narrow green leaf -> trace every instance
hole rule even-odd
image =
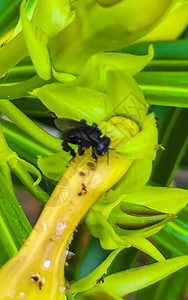
[[[11,232],[9,231],[7,225],[6,227],[6,223],[3,218],[1,214],[0,215],[0,243],[1,249],[0,258],[1,256],[0,260],[4,259],[2,251],[3,253],[3,249],[4,251],[7,255],[6,254],[5,259],[9,259],[10,258],[15,254],[17,253],[18,249],[12,236],[11,237]]]
[[[178,39],[180,40],[170,41],[161,41],[153,42],[152,41],[153,48],[154,46],[155,59],[159,60],[162,59],[170,60],[173,59],[185,59],[185,61],[188,57],[188,40],[186,39]],[[147,51],[148,47],[151,43],[151,42],[146,42],[148,43],[139,43],[131,45],[126,48],[121,50],[121,52],[126,52],[138,55],[142,55],[147,54]]]
[[[165,151],[158,151],[153,167],[152,174],[150,180],[150,185],[169,185],[172,179],[174,172],[181,160],[186,150],[188,142],[188,134],[187,136],[188,128],[188,122],[184,121],[188,119],[188,109],[175,108],[170,111],[167,117],[163,122],[163,124],[159,132],[159,143],[165,147]]]
[[[140,87],[143,92],[145,97],[148,104],[157,105],[171,106],[182,107],[188,108],[188,101],[187,97],[188,93],[188,88],[183,86],[181,87],[177,86],[173,86],[151,85],[142,85],[141,83]]]
[[[187,70],[188,65],[188,61],[186,60],[181,59],[179,60],[171,60],[165,59],[167,60],[154,60],[149,63],[145,68],[146,71],[162,71],[160,70],[167,71],[182,71],[186,72]]]
[[[1,0],[0,13],[0,36],[1,36],[7,32],[15,26],[18,20],[19,16],[19,8],[21,1],[22,0],[14,0],[16,1],[8,0]]]
[[[136,290],[141,289],[150,285],[177,271],[178,270],[188,265],[188,256],[180,256],[182,257],[177,257],[161,262],[156,263],[146,266],[134,269],[131,269],[114,274],[106,277],[104,282],[101,287],[108,293],[113,296],[117,296],[122,297]]]
[[[157,86],[159,85],[163,87],[164,86],[169,87],[169,91],[170,89],[170,88],[175,86],[180,87],[185,87],[186,89],[188,82],[188,72],[169,72],[161,70],[161,71],[156,72],[152,71],[144,71],[137,73],[134,77],[138,84],[145,85],[151,85],[154,87],[156,84]]]
[[[188,227],[187,223],[188,213],[188,209],[186,206],[179,214],[177,219],[172,223],[167,224],[162,230],[155,235],[154,235],[153,239],[159,243],[161,245],[170,251],[175,255],[183,255],[188,254]],[[185,219],[182,218],[185,217]]]
[[[15,244],[16,248],[20,249],[19,248],[23,243],[24,239],[26,239],[31,230],[31,227],[25,215],[14,194],[12,190],[9,189],[4,178],[0,172],[0,210],[1,216],[3,219],[6,225],[8,231]],[[5,239],[5,243],[8,243],[7,242]],[[8,245],[7,244],[4,246],[6,247]]]
[[[165,278],[159,282],[137,292],[135,298],[135,300],[144,300],[146,299],[159,300],[163,299],[168,300],[174,300],[183,299],[183,295],[185,291],[187,282],[187,268],[180,270],[176,273],[174,273],[169,276]]]

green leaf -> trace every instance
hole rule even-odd
[[[179,107],[183,107],[188,108],[188,102],[187,98],[188,88],[186,87],[173,86],[150,85],[152,84],[148,85],[140,85],[140,87],[143,92],[145,97],[148,104],[157,105],[169,106],[174,107],[174,106]]]
[[[158,300],[163,299],[168,300],[172,300],[183,299],[183,296],[186,288],[187,280],[187,268],[179,270],[177,273],[174,273],[160,281],[144,289],[137,292],[135,298],[135,300],[143,300],[147,299]]]
[[[179,214],[177,219],[172,223],[167,224],[161,231],[156,234],[153,238],[156,241],[163,247],[164,247],[170,251],[175,255],[183,255],[188,254],[188,236],[187,231],[188,227],[187,222],[188,213],[188,209],[186,206]]]
[[[15,26],[19,16],[19,8],[21,1],[22,0],[11,1],[13,0],[1,0],[0,13],[0,36],[1,36],[7,32]]]
[[[187,136],[188,128],[188,122],[184,122],[188,117],[188,110],[186,109],[174,108],[170,110],[170,111],[166,109],[163,111],[166,117],[162,124],[161,128],[159,132],[160,136],[159,137],[159,143],[165,147],[166,151],[159,151],[157,154],[156,159],[154,163],[151,177],[150,182],[151,185],[169,185],[172,179],[175,170],[179,164],[187,148],[188,140],[188,134]]]
[[[170,88],[169,89],[174,86],[181,87],[186,87],[186,85],[188,82],[188,72],[177,72],[173,71],[169,72],[160,70],[162,71],[144,71],[137,73],[134,77],[138,84],[143,85],[149,85],[147,86],[154,85],[160,85],[161,87],[165,86]]]
[[[1,214],[0,215],[0,245],[1,249],[0,260],[0,266],[1,266],[9,259],[15,254],[17,253],[18,249],[14,240],[12,236],[10,231],[7,226],[6,223]]]
[[[151,265],[133,269],[126,270],[106,277],[103,284],[102,283],[101,288],[111,295],[115,297],[122,297],[134,291],[136,291],[152,284],[177,271],[178,270],[188,265],[188,256],[180,256],[182,257],[177,257],[169,259],[165,261],[152,264]]]
[[[152,42],[153,48],[154,46],[155,60],[156,58],[155,63],[156,63],[161,60],[165,61],[170,64],[175,59],[181,63],[181,61],[186,62],[186,60],[188,56],[188,50],[187,43],[188,45],[188,41],[185,37],[185,39],[180,39],[172,41],[162,41]],[[148,43],[138,43],[131,45],[126,48],[119,50],[122,52],[127,52],[131,54],[138,55],[146,55],[148,50],[148,46],[152,43],[150,42],[146,42]]]
[[[14,194],[12,190],[8,186],[4,178],[0,172],[0,209],[1,217],[3,218],[4,224],[2,222],[3,229],[2,234],[8,234],[7,239],[3,240],[5,244],[3,247],[4,247],[9,247],[11,251],[12,245],[11,247],[12,241],[13,241],[17,249],[19,249],[23,243],[24,239],[26,239],[31,230],[31,227],[25,215]],[[10,239],[11,243],[9,246],[7,245],[7,241]]]

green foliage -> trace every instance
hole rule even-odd
[[[0,108],[1,118],[0,137],[1,143],[0,166],[0,262],[1,266],[17,252],[32,229],[14,194],[16,183],[29,192],[44,206],[52,191],[44,186],[44,180],[53,187],[64,172],[71,158],[70,154],[62,151],[60,138],[55,137],[44,129],[50,124],[51,129],[55,128],[50,112],[55,113],[58,118],[85,119],[88,124],[97,123],[104,134],[111,136],[111,148],[130,161],[130,166],[125,176],[92,207],[83,220],[89,229],[90,233],[78,230],[78,235],[71,247],[78,259],[67,267],[71,289],[67,293],[67,299],[119,299],[132,292],[143,289],[136,293],[135,300],[148,298],[155,300],[163,298],[177,300],[181,300],[187,282],[186,269],[179,270],[188,265],[187,251],[188,239],[187,228],[188,210],[186,206],[188,199],[187,190],[169,187],[177,168],[188,169],[187,160],[182,160],[186,154],[188,142],[188,114],[187,29],[179,40],[165,41],[176,37],[186,28],[188,12],[188,1],[140,1],[96,0],[70,1],[66,0],[34,1],[0,1],[0,34],[3,45],[0,49]],[[137,268],[139,249],[157,261]],[[96,268],[88,273],[83,271],[88,253],[93,256]],[[116,120],[107,126],[107,120],[115,116],[124,116],[130,121],[125,124]],[[90,234],[99,240],[101,246],[96,247],[90,241]],[[7,40],[2,36],[15,26]],[[159,128],[157,132],[154,114],[159,118]],[[95,249],[104,257],[103,261],[94,253]],[[135,133],[133,123],[136,124],[138,132]],[[86,276],[80,279],[80,273]],[[178,22],[174,26],[174,18]],[[78,248],[82,254],[77,253]]]

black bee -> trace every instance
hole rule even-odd
[[[111,141],[109,137],[105,135],[103,137],[101,131],[98,127],[96,123],[93,123],[92,126],[87,125],[86,121],[85,120],[77,121],[70,119],[60,118],[56,118],[54,121],[57,128],[63,132],[63,140],[62,144],[63,150],[70,153],[74,159],[76,154],[75,151],[67,144],[69,143],[73,144],[78,145],[78,153],[79,155],[83,155],[85,151],[85,149],[92,147],[92,157],[96,160],[97,160],[97,156],[101,156],[108,152],[110,143]]]

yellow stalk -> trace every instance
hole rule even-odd
[[[64,266],[69,244],[73,233],[79,222],[89,209],[101,196],[105,192],[115,185],[126,172],[133,160],[118,156],[115,150],[110,150],[108,159],[109,163],[107,163],[107,155],[98,158],[97,162],[91,158],[91,151],[90,149],[82,156],[78,156],[70,162],[69,166],[54,190],[37,223],[29,237],[16,256],[11,259],[0,271],[0,294],[2,300],[13,299],[32,299],[43,300],[48,299],[59,300],[64,298],[66,287],[64,280]],[[134,123],[136,129],[135,134],[139,130],[137,125]],[[123,118],[125,122],[128,119]]]

